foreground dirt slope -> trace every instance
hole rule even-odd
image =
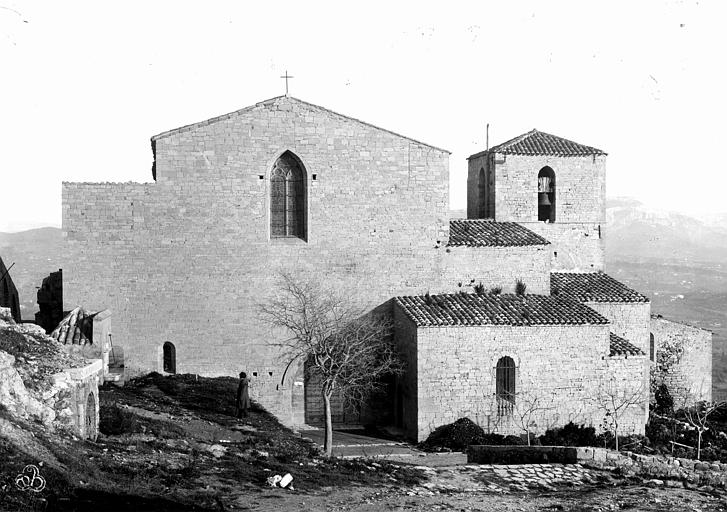
[[[603,473],[575,486],[536,491],[501,480],[495,487],[478,468],[459,466],[433,469],[402,462],[390,463],[379,460],[322,460],[316,447],[284,427],[264,411],[257,409],[242,423],[232,418],[236,380],[228,378],[204,379],[189,375],[165,377],[154,374],[127,384],[124,388],[107,387],[101,391],[101,435],[96,443],[49,434],[41,425],[11,418],[7,411],[0,411],[0,510],[100,510],[209,511],[256,510],[368,511],[401,510],[482,510],[531,511],[540,510],[591,511],[632,510],[727,511],[724,499],[718,495],[667,487],[650,488]],[[15,481],[27,464],[35,464],[46,485],[42,491],[19,490]],[[270,475],[292,473],[294,490],[267,487],[266,480]],[[426,458],[410,460],[425,465]]]

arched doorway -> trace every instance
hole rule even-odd
[[[556,218],[556,183],[555,174],[552,168],[546,166],[539,171],[538,178],[538,220],[541,221],[555,222]]]
[[[85,409],[85,438],[95,441],[97,437],[96,405],[96,400],[93,393],[89,393],[87,397]]]
[[[174,345],[170,342],[165,342],[163,346],[163,371],[167,373],[176,373],[176,350]]]

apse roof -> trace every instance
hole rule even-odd
[[[486,153],[493,153],[538,156],[576,156],[607,155],[607,153],[599,149],[581,144],[561,137],[543,132],[533,129],[533,130],[495,146],[489,148],[489,150],[477,153],[468,158],[474,158],[482,155]]]
[[[610,333],[610,356],[623,355],[645,355],[643,351],[625,339],[620,337],[613,333]]]
[[[498,222],[491,220],[475,219],[471,220],[459,219],[452,219],[450,223],[450,232],[448,246],[489,247],[504,247],[546,245],[551,243],[546,239],[515,222]]]
[[[556,297],[541,295],[485,294],[481,295],[465,293],[451,294],[395,297],[395,302],[416,325],[421,327],[502,325],[519,326],[546,325],[572,325],[609,324],[607,319],[584,304]]]
[[[583,302],[626,302],[641,303],[650,302],[647,297],[632,289],[603,272],[598,271],[593,273],[551,272],[551,294]]]

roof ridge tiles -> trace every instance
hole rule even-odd
[[[487,153],[494,153],[524,155],[573,156],[607,155],[604,151],[594,147],[585,145],[559,136],[535,129],[508,140],[492,147],[483,152],[473,154],[468,158],[475,158]]]

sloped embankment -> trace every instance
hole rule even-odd
[[[114,510],[243,510],[253,502],[292,493],[315,494],[326,488],[358,488],[362,485],[410,485],[418,483],[424,475],[420,469],[378,461],[327,459],[320,457],[317,447],[283,426],[271,415],[259,407],[253,407],[248,418],[238,421],[233,416],[237,380],[230,378],[198,378],[193,375],[164,376],[152,374],[127,382],[122,389],[111,385],[100,390],[100,433],[96,443],[50,434],[39,426],[18,424],[17,429],[34,428],[35,447],[23,451],[18,443],[11,443],[16,453],[7,468],[0,468],[0,487],[14,477],[27,463],[46,460],[41,472],[49,481],[47,489],[35,497],[12,490],[12,499],[44,499],[53,510],[100,510],[104,504]],[[292,473],[294,490],[268,488],[265,480],[272,475]],[[0,500],[0,510],[10,508]],[[58,463],[46,462],[53,457]]]

